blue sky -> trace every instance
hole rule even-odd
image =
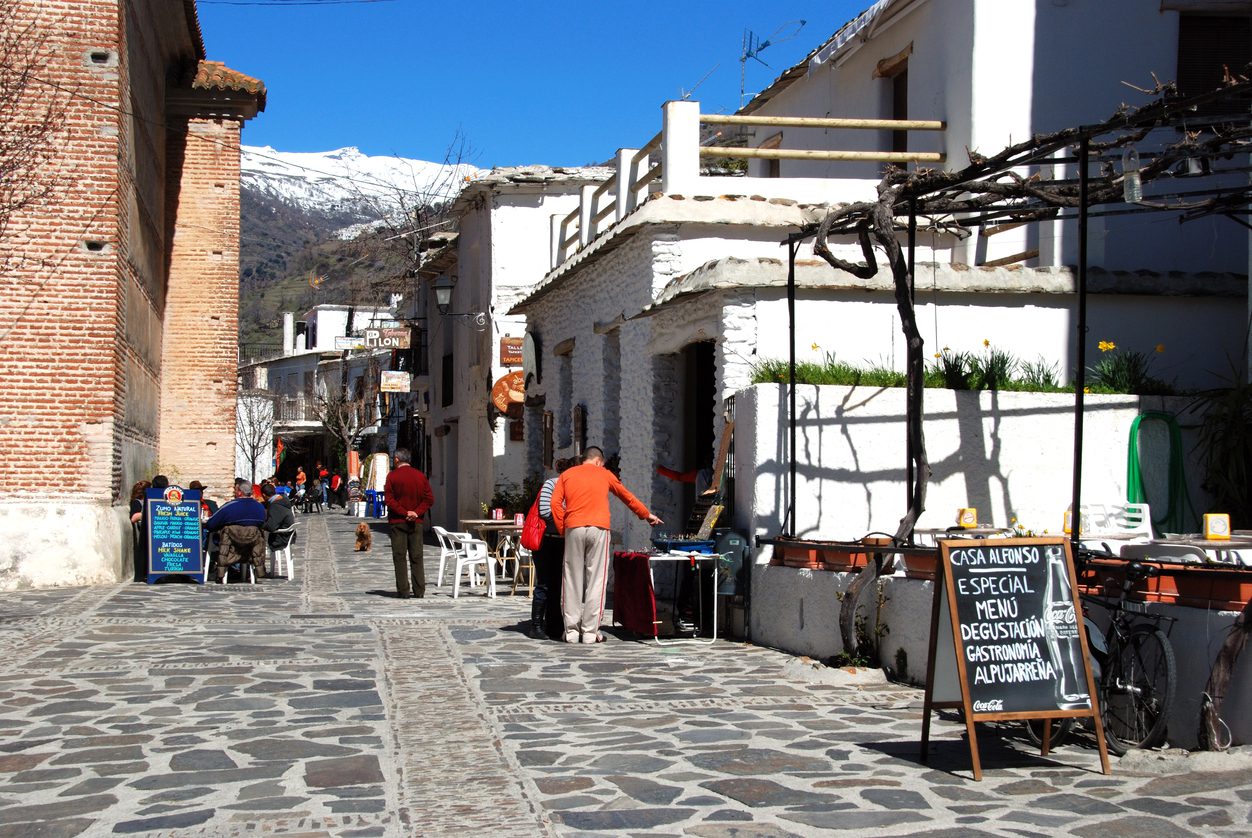
[[[757,92],[870,4],[872,0],[830,0],[820,3],[785,0],[640,0],[619,4],[599,0],[535,2],[389,0],[335,4],[292,0],[200,0],[199,13],[209,58],[265,81],[269,92],[267,110],[246,126],[243,142],[288,151],[322,151],[355,145],[367,153],[440,161],[459,131],[472,151],[466,161],[482,167],[531,163],[578,165],[607,160],[617,147],[639,146],[660,129],[661,104],[693,88],[712,70],[692,96],[706,112],[731,112],[738,106],[742,44],[745,28],[765,40],[781,28],[776,41],[759,55],[770,67],[747,61],[745,90]]]

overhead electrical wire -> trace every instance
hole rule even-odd
[[[300,6],[324,6],[394,2],[398,0],[198,0],[200,5],[265,6],[269,7]]]
[[[365,175],[356,177],[319,170],[270,155],[249,151],[249,155],[313,174],[361,186],[371,185],[428,200],[441,199],[445,200],[455,195],[460,190],[452,190],[450,184],[437,191],[426,192],[416,189],[410,189]],[[195,139],[232,150],[236,147],[222,140],[191,133],[187,130],[143,116],[120,106],[97,99],[38,76],[32,76],[33,79],[73,98],[77,98],[166,130],[182,131],[190,139]],[[445,163],[449,167],[467,164]]]

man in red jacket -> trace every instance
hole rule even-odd
[[[425,587],[424,560],[422,537],[422,518],[434,503],[433,493],[426,476],[410,464],[411,455],[407,449],[399,448],[393,454],[394,469],[387,476],[384,486],[384,494],[387,506],[393,559],[399,598],[424,597]],[[406,560],[412,577],[412,589],[409,583],[410,572],[406,572]]]
[[[602,450],[595,446],[586,448],[583,463],[562,473],[552,492],[551,513],[558,532],[565,536],[564,564],[562,582],[562,608],[566,642],[596,643],[605,640],[599,629],[602,615],[610,545],[610,526],[609,493],[616,495],[641,519],[654,526],[663,522],[621,484],[615,475],[604,467],[605,460]]]

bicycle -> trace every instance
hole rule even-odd
[[[1132,748],[1152,748],[1165,741],[1168,719],[1176,691],[1177,672],[1175,658],[1167,632],[1161,628],[1162,623],[1171,624],[1174,618],[1125,609],[1126,595],[1141,581],[1159,574],[1159,568],[1137,561],[1127,561],[1119,592],[1113,596],[1081,594],[1089,653],[1108,750],[1119,757]],[[1059,745],[1075,728],[1075,719],[1053,719],[1051,747]],[[1087,604],[1097,605],[1109,611],[1109,631],[1107,637],[1087,614]],[[1075,553],[1076,563],[1083,569],[1091,558],[1115,558],[1112,553],[1081,549]],[[1028,720],[1025,725],[1028,738],[1036,745],[1042,745],[1043,720]],[[1115,581],[1111,578],[1104,583],[1106,591]]]

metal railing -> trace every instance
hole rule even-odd
[[[274,399],[274,419],[276,423],[289,422],[320,422],[315,399],[305,396],[279,396]]]

